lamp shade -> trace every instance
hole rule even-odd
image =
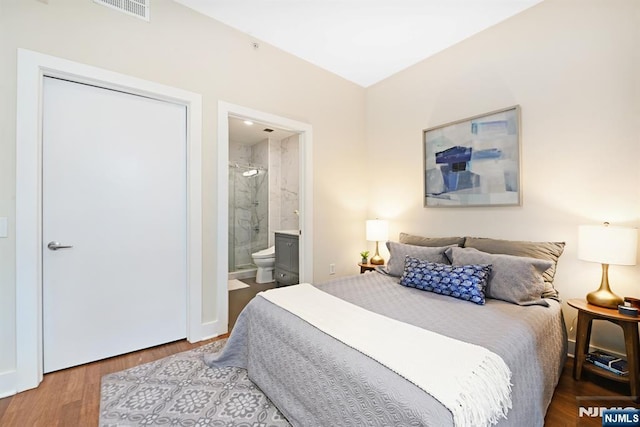
[[[371,241],[384,241],[388,240],[388,221],[384,220],[366,220],[366,240]]]
[[[625,265],[635,265],[637,261],[637,229],[631,228],[613,226],[605,224],[606,225],[585,225],[579,226],[578,258],[585,261],[597,262],[602,264]]]

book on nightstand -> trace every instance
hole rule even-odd
[[[624,376],[628,375],[628,370],[627,361],[623,359],[613,355],[600,351],[595,351],[587,354],[586,360],[591,363],[597,366],[614,373],[618,375]]]

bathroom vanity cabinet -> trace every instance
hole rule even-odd
[[[291,285],[299,283],[299,237],[295,234],[275,232],[275,267],[274,278],[278,287]]]

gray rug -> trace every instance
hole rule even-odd
[[[202,362],[203,354],[220,351],[227,340],[220,340],[192,350],[176,354],[169,357],[104,376],[101,383],[100,426],[151,426],[156,425],[194,427],[277,427],[290,425],[258,387],[249,380],[246,370],[238,368],[211,369]]]

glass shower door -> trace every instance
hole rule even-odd
[[[229,272],[256,268],[252,261],[252,254],[257,251],[266,248],[268,243],[268,187],[267,170],[248,166],[232,165],[229,169]]]

